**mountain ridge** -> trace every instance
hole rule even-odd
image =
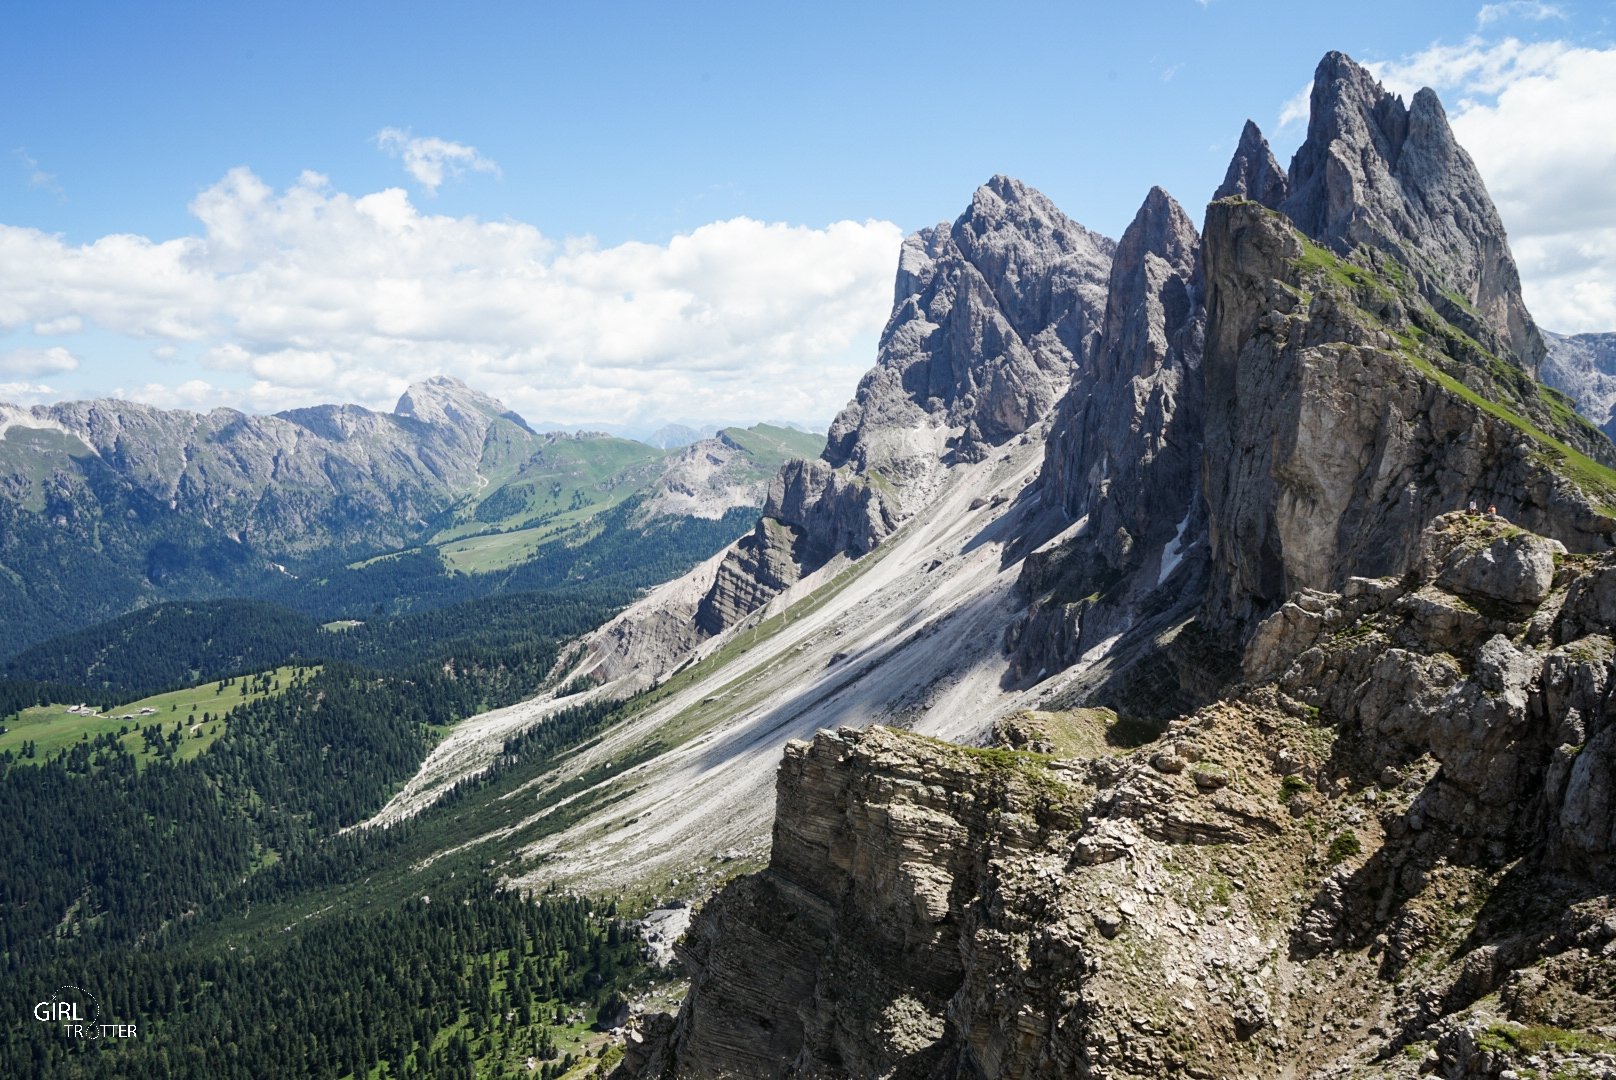
[[[611,696],[657,687],[655,703],[576,765],[647,754],[637,789],[609,784],[595,794],[622,798],[622,815],[657,824],[606,835],[604,819],[582,820],[541,854],[552,862],[531,880],[620,882],[693,861],[710,845],[697,820],[726,819],[731,843],[764,832],[755,804],[767,780],[767,747],[818,726],[886,722],[949,738],[981,738],[996,717],[1019,708],[1110,707],[1143,733],[1216,698],[1238,673],[1242,643],[1297,587],[1335,589],[1350,577],[1408,570],[1426,523],[1475,498],[1582,552],[1609,546],[1612,472],[1580,450],[1611,455],[1602,438],[1511,358],[1493,353],[1425,299],[1434,284],[1475,277],[1462,261],[1416,276],[1380,247],[1357,243],[1341,256],[1262,204],[1232,196],[1213,203],[1202,236],[1165,192],[1150,192],[1124,248],[1092,238],[1026,186],[999,177],[980,188],[954,226],[922,230],[904,243],[880,356],[831,432],[821,460],[789,462],[776,477],[754,532],[683,580],[657,590],[586,640],[575,673]],[[1318,74],[1337,119],[1302,156],[1344,153],[1341,132],[1358,132],[1374,155],[1373,110],[1402,115],[1329,56]],[[995,371],[1031,371],[1029,339],[1069,375],[1061,397],[1035,396],[1043,412],[1023,430],[993,429]],[[383,818],[413,813],[493,749],[427,760],[412,793]],[[1356,396],[1379,379],[1408,399],[1384,420],[1378,398]],[[1014,289],[987,281],[970,256],[992,249]],[[1461,201],[1483,219],[1494,212],[1480,187]],[[539,702],[511,724],[539,723],[553,706]],[[684,745],[735,747],[737,761]],[[1335,446],[1328,434],[1338,423],[1355,445]],[[739,694],[730,662],[752,671]],[[1443,234],[1420,225],[1409,244]],[[1253,127],[1237,157],[1261,144]]]
[[[9,650],[159,600],[278,594],[294,581],[398,551],[421,550],[444,562],[443,572],[483,573],[519,563],[564,538],[582,542],[589,521],[632,496],[643,496],[636,528],[683,516],[716,521],[728,511],[762,503],[767,472],[814,441],[774,428],[699,442],[681,456],[626,440],[536,432],[504,404],[448,376],[410,386],[390,414],[351,405],[318,406],[256,417],[223,408],[200,413],[108,400],[21,407],[0,404],[0,540],[0,592],[19,617],[8,622],[0,650]]]

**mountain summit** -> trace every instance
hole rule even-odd
[[[1277,205],[1305,234],[1344,256],[1361,244],[1390,254],[1414,276],[1423,297],[1441,314],[1498,354],[1508,356],[1534,378],[1545,354],[1544,343],[1521,297],[1520,281],[1501,220],[1469,155],[1457,144],[1438,96],[1428,88],[1418,91],[1409,105],[1382,87],[1366,69],[1342,53],[1330,52],[1315,71],[1307,137],[1291,162],[1288,193]]]
[[[1247,119],[1234,155],[1230,162],[1223,182],[1214,195],[1214,199],[1233,197],[1248,198],[1276,210],[1289,194],[1289,180],[1276,160],[1266,139],[1256,124]]]
[[[533,430],[522,417],[499,400],[471,388],[459,378],[440,375],[411,385],[400,397],[393,411],[394,415],[418,420],[424,423],[465,426],[492,419],[505,419],[534,435]]]

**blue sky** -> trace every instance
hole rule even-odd
[[[480,3],[12,4],[0,18],[0,255],[0,400],[28,402],[114,393],[167,405],[267,410],[331,399],[387,406],[408,380],[448,370],[541,420],[628,424],[674,419],[829,419],[873,360],[901,234],[957,215],[981,181],[1003,171],[1040,188],[1076,220],[1115,237],[1152,184],[1162,184],[1198,217],[1248,116],[1260,123],[1286,161],[1304,126],[1286,111],[1327,48],[1381,64],[1389,86],[1435,84],[1504,211],[1540,321],[1560,330],[1616,329],[1616,200],[1602,166],[1616,167],[1616,28],[1612,3],[1357,3],[1351,6],[1159,0],[1141,4],[704,5]]]

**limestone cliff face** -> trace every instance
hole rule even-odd
[[[1408,108],[1347,57],[1332,53],[1317,68],[1308,136],[1286,175],[1256,125],[1247,123],[1200,238],[1164,193],[1152,192],[1116,253],[1096,361],[1080,369],[1058,410],[1039,492],[1062,513],[1027,559],[1021,581],[1032,608],[1012,642],[1015,674],[1022,680],[1060,671],[1101,644],[1161,633],[1176,616],[1175,600],[1212,583],[1202,628],[1234,642],[1294,587],[1336,588],[1347,576],[1404,571],[1421,528],[1437,514],[1475,499],[1585,551],[1608,545],[1616,496],[1616,450],[1559,396],[1531,381],[1544,347],[1525,310],[1501,223],[1469,158],[1454,141],[1435,95],[1423,90]]]
[[[1289,192],[1277,205],[1305,234],[1344,256],[1359,244],[1387,253],[1408,269],[1428,303],[1495,354],[1509,357],[1534,378],[1545,353],[1543,341],[1521,298],[1520,283],[1501,220],[1469,155],[1457,144],[1437,95],[1428,88],[1418,92],[1407,106],[1346,55],[1332,51],[1319,64],[1312,87],[1308,136],[1293,158],[1288,178]]]
[[[696,613],[696,624],[706,635],[718,634],[839,553],[855,557],[867,553],[897,526],[896,510],[868,480],[848,468],[833,468],[821,460],[787,462],[770,484],[762,513],[752,533],[739,541],[719,567],[712,586]]]
[[[1156,560],[1190,512],[1201,452],[1204,301],[1197,232],[1185,212],[1161,188],[1153,188],[1122,238],[1113,264],[1100,348],[1096,361],[1079,375],[1063,403],[1049,440],[1043,483],[1071,521],[1087,516],[1091,550],[1114,572],[1125,572],[1147,559]]]
[[[1061,670],[1101,641],[1137,622],[1142,606],[1182,564],[1190,568],[1204,553],[1204,517],[1198,484],[1202,443],[1204,384],[1201,368],[1205,329],[1205,309],[1199,238],[1187,215],[1164,190],[1153,188],[1120,241],[1112,266],[1101,337],[1095,361],[1078,372],[1060,405],[1049,437],[1039,489],[1056,539],[1027,555],[1020,584],[1034,603],[1016,643],[1016,672],[1024,677]]]
[[[647,1020],[619,1075],[642,1077],[1323,1077],[1436,1075],[1470,1079],[1517,1075],[1597,1075],[1615,1066],[1616,866],[1616,555],[1579,556],[1495,517],[1449,514],[1418,538],[1416,566],[1404,578],[1352,579],[1343,593],[1298,592],[1261,627],[1246,657],[1247,684],[1228,699],[1184,718],[1136,752],[1067,759],[1076,745],[1103,752],[1111,733],[1101,713],[1040,718],[1055,755],[960,748],[886,729],[841,730],[789,748],[779,775],[777,821],[769,869],[728,886],[700,911],[682,950],[693,984],[677,1020]]]
[[[907,238],[900,256],[893,311],[882,337],[877,363],[861,380],[854,399],[832,424],[821,461],[790,463],[771,487],[763,519],[721,570],[697,620],[706,633],[716,633],[763,604],[783,587],[836,555],[866,553],[905,519],[929,506],[954,463],[981,460],[989,451],[1049,417],[1077,371],[1093,360],[1115,244],[1068,219],[1042,194],[1002,175],[977,190],[968,209],[952,226],[938,225]]]
[[[1208,285],[1208,328],[1205,363],[1207,410],[1203,485],[1209,511],[1213,586],[1208,612],[1238,622],[1262,615],[1297,588],[1334,589],[1351,576],[1401,573],[1410,567],[1420,532],[1437,514],[1474,500],[1582,551],[1609,545],[1613,522],[1606,512],[1616,475],[1583,453],[1601,453],[1599,436],[1563,407],[1557,414],[1536,387],[1497,359],[1478,355],[1475,343],[1402,282],[1394,264],[1360,253],[1361,263],[1341,261],[1308,242],[1285,218],[1249,201],[1223,200],[1209,206],[1203,247]]]
[[[877,470],[902,489],[936,471],[941,457],[925,438],[918,439],[906,429],[938,429],[945,449],[969,461],[1049,415],[1077,368],[1090,358],[1098,335],[1114,243],[1070,220],[1039,192],[1000,175],[976,191],[968,210],[948,229],[941,225],[909,238],[903,249],[893,312],[885,329],[876,367],[862,379],[854,400],[832,423],[824,457],[831,466],[853,465],[861,472]],[[924,501],[925,484],[899,493],[898,500]]]

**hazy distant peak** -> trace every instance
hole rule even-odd
[[[473,389],[460,379],[445,375],[438,375],[409,386],[395,406],[393,414],[431,424],[447,424],[458,426],[477,416],[506,419],[528,431],[534,431],[522,417],[496,398]]]

